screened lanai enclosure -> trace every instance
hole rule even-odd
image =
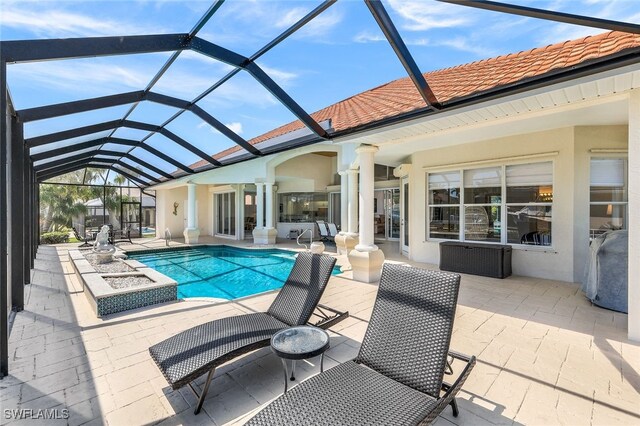
[[[542,87],[563,78],[592,73],[626,61],[637,61],[636,56],[613,58],[610,63],[586,64],[568,74],[546,75],[467,96],[438,99],[420,68],[433,68],[427,60],[415,60],[390,15],[381,1],[346,2],[356,13],[366,15],[378,38],[390,45],[383,57],[368,58],[366,49],[354,49],[335,59],[336,76],[313,73],[313,85],[287,85],[287,74],[265,65],[278,59],[277,54],[290,56],[311,69],[316,62],[330,60],[338,47],[319,47],[324,53],[296,50],[295,36],[311,26],[321,26],[338,17],[330,12],[337,1],[302,2],[272,34],[267,31],[269,41],[265,44],[239,33],[235,39],[219,41],[202,35],[225,22],[216,18],[229,4],[219,0],[208,7],[189,32],[145,35],[112,35],[101,37],[2,41],[0,48],[0,109],[5,119],[0,120],[0,238],[0,309],[0,378],[8,373],[7,326],[8,311],[22,311],[25,285],[29,283],[40,233],[53,211],[43,210],[45,188],[61,183],[82,188],[83,196],[71,197],[73,202],[85,205],[69,221],[82,238],[88,238],[96,227],[106,223],[116,229],[130,228],[139,236],[154,227],[153,191],[144,190],[158,183],[319,142],[336,139],[359,132],[371,131],[413,118],[440,113],[531,88]],[[420,105],[405,114],[387,116],[365,124],[350,123],[344,131],[326,115],[310,112],[339,99],[325,99],[326,87],[338,81],[341,72],[361,73],[366,88],[387,82],[398,70],[411,78]],[[487,13],[499,12],[605,29],[640,33],[638,25],[486,1],[440,0],[455,5],[485,8]],[[22,103],[24,91],[9,93],[10,85],[22,77],[23,66],[35,71],[47,67],[61,74],[77,75],[77,85],[84,87],[88,95],[80,99],[57,97],[36,87],[24,86],[36,103]],[[120,67],[119,57],[135,58],[146,79],[133,91],[113,79],[103,81],[102,87],[83,86],[83,71]],[[369,81],[361,63],[389,68],[379,81]],[[185,70],[197,70],[202,78],[196,82],[183,79]],[[299,91],[311,92],[314,102],[298,103]],[[218,100],[231,99],[238,107],[221,110]],[[252,126],[244,129],[237,123],[241,116]],[[246,106],[261,104],[264,108],[252,110]],[[350,60],[358,66],[344,70]],[[275,138],[268,133],[280,125]],[[261,21],[246,26],[260,28]],[[98,67],[86,66],[92,60]],[[230,98],[229,87],[236,89]]]
[[[113,171],[93,168],[85,168],[48,179],[42,182],[39,189],[40,205],[40,215],[39,228],[41,235],[62,229],[73,232],[68,234],[84,242],[91,241],[103,225],[109,226],[111,233],[129,239],[145,236],[155,236],[155,198],[154,191],[144,190],[137,186],[128,179]]]

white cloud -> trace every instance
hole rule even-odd
[[[292,82],[300,76],[293,72],[286,71],[275,68],[262,64],[260,66],[264,72],[268,74],[272,79],[282,87],[288,86]]]
[[[323,37],[329,35],[333,30],[337,26],[342,22],[344,16],[341,9],[340,9],[334,5],[330,9],[326,10],[305,25],[299,30],[298,30],[294,36],[309,38],[316,42],[320,42],[324,41]]]
[[[32,10],[24,7],[30,3],[17,3],[9,2],[2,7],[0,14],[2,26],[10,28],[16,28],[22,30],[29,30],[37,36],[49,38],[60,37],[76,37],[159,33],[164,31],[160,28],[152,27],[143,23],[130,23],[120,20],[116,21],[102,18],[98,19],[93,17],[69,11],[42,8],[42,5],[48,3],[31,3],[38,6]]]
[[[478,45],[475,44],[465,37],[456,37],[439,41],[435,44],[439,46],[445,46],[453,48],[457,50],[472,53],[480,57],[488,57],[495,56],[496,52],[491,48]]]
[[[227,127],[235,133],[239,135],[243,133],[243,128],[242,123],[238,122],[233,122],[225,124],[226,126]]]
[[[223,84],[202,100],[198,104],[208,110],[205,105],[210,106],[212,110],[246,105],[257,108],[267,108],[279,103],[274,97],[257,82],[249,77],[240,79],[236,76]],[[209,87],[216,81],[202,75],[183,71],[171,73],[171,79],[160,79],[156,86],[158,92],[181,98],[195,97]]]
[[[206,65],[212,65],[217,66],[221,73],[227,73],[234,69],[234,67],[222,62],[195,51],[189,50],[185,50],[180,53],[179,59],[195,61],[202,63]],[[218,70],[215,71],[218,72]]]
[[[353,39],[354,42],[359,43],[366,43],[375,42],[386,41],[386,38],[381,34],[375,34],[368,31],[365,31],[358,33]]]
[[[68,61],[49,61],[41,63],[27,63],[15,65],[11,65],[8,69],[10,81],[15,80],[25,81],[31,84],[36,83],[48,88],[54,88],[73,93],[79,93],[84,95],[92,91],[92,87],[98,88],[102,91],[109,91],[120,92],[123,87],[140,90],[148,84],[149,77],[148,72],[132,67],[128,68],[120,66],[94,62]]]
[[[466,26],[472,23],[469,13],[462,8],[452,7],[451,5],[417,0],[389,0],[390,7],[404,19],[401,23],[402,28],[411,31],[424,31],[437,28],[446,28]]]
[[[229,122],[231,123],[226,123],[225,126],[235,133],[239,135],[243,134],[243,126],[241,122]],[[211,132],[216,134],[220,133],[218,130],[213,127],[212,127],[207,123],[203,121],[196,126],[199,129],[205,128],[209,128]]]
[[[261,1],[249,1],[229,2],[220,9],[218,25],[215,30],[207,29],[206,37],[215,42],[222,43],[226,41],[237,43],[242,43],[246,46],[248,42],[260,42],[260,44],[272,39],[280,32],[292,26],[312,10],[309,2],[304,2],[304,6],[291,6],[291,2]],[[309,39],[314,42],[326,42],[325,36],[331,33],[335,27],[343,21],[343,13],[340,5],[333,5],[299,29],[291,37]],[[238,28],[242,28],[242,35],[238,35]]]
[[[640,14],[637,0],[584,0],[580,8],[569,10],[565,7],[562,11],[616,21],[633,23],[640,20]],[[566,40],[577,39],[591,35],[603,33],[608,30],[599,28],[587,27],[560,23],[554,25],[549,29],[541,33],[536,39],[540,44],[549,44],[561,42]],[[558,3],[556,9],[561,9],[565,4],[573,5],[573,3]]]
[[[300,7],[296,7],[286,12],[284,15],[283,15],[276,21],[275,26],[282,29],[290,27],[298,21],[307,14],[307,9]]]
[[[149,70],[134,66],[126,67],[101,62],[93,62],[81,60],[72,61],[52,61],[11,65],[8,68],[9,83],[13,85],[18,82],[77,95],[76,97],[83,98],[131,90],[141,90],[148,84],[150,76]],[[240,104],[260,108],[264,108],[279,104],[277,100],[257,82],[248,77],[239,80],[235,78],[226,82],[202,101],[216,108],[234,107]],[[183,99],[197,96],[216,81],[202,74],[177,69],[169,78],[161,78],[153,90]],[[268,68],[268,73],[277,80],[284,81],[295,78],[295,74]]]
[[[203,100],[222,107],[231,106],[236,107],[240,104],[248,105],[260,108],[266,108],[280,103],[273,96],[257,82],[252,80],[246,81],[233,81],[231,80],[226,82],[214,91],[211,95],[208,96]]]

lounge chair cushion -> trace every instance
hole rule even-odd
[[[152,357],[159,366],[169,384],[175,389],[182,387],[211,369],[225,362],[250,351],[268,346],[272,335],[288,325],[265,313],[250,314],[224,318],[205,323],[184,331],[153,346],[149,350]]]
[[[407,425],[418,424],[429,412],[437,402],[434,398],[393,380],[362,365],[349,361],[311,378],[295,387],[275,400],[249,421],[247,425],[287,426],[302,425],[390,425]]]

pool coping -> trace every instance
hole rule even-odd
[[[160,253],[166,251],[173,251],[192,250],[201,247],[225,247],[234,250],[259,251],[266,251],[270,250],[281,251],[285,251],[293,253],[299,253],[301,250],[277,247],[257,247],[253,246],[247,247],[240,247],[228,244],[219,244],[203,243],[201,244],[195,244],[152,248],[144,248],[140,249],[134,248],[123,250],[122,253],[126,255],[133,254],[137,255],[142,254],[147,254]]]

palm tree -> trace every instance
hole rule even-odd
[[[94,180],[95,172],[86,168],[86,175],[84,170],[80,170],[68,173],[48,180],[47,183],[40,185],[40,200],[43,217],[42,229],[45,231],[51,230],[53,225],[72,226],[72,218],[88,213],[84,203],[90,199],[97,198],[103,194],[101,188],[86,186],[81,186],[87,179]]]
[[[50,183],[40,185],[40,199],[41,207],[44,211],[44,220],[42,226],[43,230],[48,231],[53,225],[72,226],[71,221],[72,217],[86,214],[87,209],[84,204],[83,187],[79,186]]]

